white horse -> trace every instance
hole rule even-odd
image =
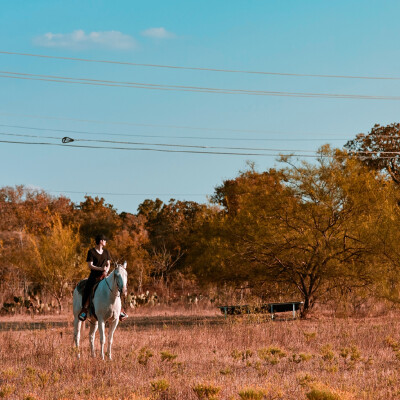
[[[123,265],[119,265],[111,272],[109,276],[103,279],[99,284],[94,295],[93,302],[95,313],[97,317],[97,322],[94,316],[89,316],[90,328],[89,335],[92,358],[95,356],[95,352],[94,341],[96,332],[99,326],[100,338],[101,357],[104,361],[105,327],[106,322],[109,322],[108,347],[107,353],[110,360],[112,359],[111,349],[113,340],[113,335],[118,324],[121,310],[121,294],[126,296],[127,290],[127,276],[126,265],[126,261]],[[82,321],[79,320],[78,316],[81,310],[82,302],[82,296],[78,291],[76,287],[73,293],[74,332],[74,340],[79,359],[80,355],[79,348],[80,337],[80,333]]]

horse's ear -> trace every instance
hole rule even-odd
[[[123,268],[126,269],[127,265],[127,261],[125,261],[123,265]]]

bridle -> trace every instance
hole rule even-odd
[[[122,295],[123,289],[124,288],[119,286],[119,285],[117,280],[117,285],[118,291],[117,298],[118,296],[121,297]],[[104,279],[105,281],[107,286],[111,293],[112,293],[112,290],[106,278]],[[114,278],[115,280],[115,276],[114,274]]]

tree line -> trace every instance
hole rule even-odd
[[[326,145],[320,148],[315,162],[302,162],[287,156],[281,158],[281,167],[259,172],[251,162],[236,178],[226,180],[216,187],[210,202],[206,204],[172,199],[168,202],[148,199],[140,204],[136,214],[119,212],[102,198],[87,196],[79,205],[62,196],[54,197],[40,190],[29,190],[22,186],[0,188],[0,282],[23,281],[52,296],[61,308],[64,300],[71,295],[70,285],[88,274],[84,256],[97,232],[110,237],[108,245],[114,262],[128,261],[130,287],[139,293],[154,288],[165,301],[171,301],[183,293],[197,290],[216,298],[222,293],[230,292],[245,295],[247,301],[263,302],[299,299],[304,302],[303,314],[307,314],[318,302],[349,302],[361,304],[369,299],[399,303],[400,201],[399,175],[400,124],[384,126],[375,125],[368,134],[361,134],[347,143],[344,149],[334,149]]]

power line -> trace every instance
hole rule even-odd
[[[280,156],[283,154],[251,153],[227,152],[198,151],[190,150],[155,149],[153,148],[143,148],[121,147],[102,146],[86,145],[82,145],[66,144],[43,142],[12,141],[0,140],[0,143],[16,144],[33,145],[56,146],[60,147],[77,148],[99,149],[110,150],[140,151],[149,151],[171,153],[180,153],[197,154],[220,155],[250,156]],[[318,156],[310,155],[286,154],[287,155],[295,156],[308,157],[318,158]]]
[[[135,82],[124,82],[104,80],[98,80],[86,78],[63,77],[50,75],[33,74],[5,71],[0,71],[0,77],[3,78],[28,80],[75,84],[112,87],[120,87],[142,89],[152,90],[173,91],[193,92],[202,93],[227,94],[238,94],[243,95],[266,96],[290,97],[301,98],[321,98],[344,99],[373,100],[381,100],[400,101],[400,96],[387,96],[371,95],[349,94],[310,93],[304,92],[261,91],[257,90],[213,88],[189,86],[156,84]]]
[[[323,140],[338,141],[349,140],[347,139],[336,138],[334,139],[314,138],[304,139],[306,138],[296,139],[292,139],[280,138],[276,139],[268,138],[253,138],[213,137],[185,136],[156,135],[134,134],[111,133],[107,132],[93,132],[87,131],[73,130],[50,128],[43,128],[27,126],[15,125],[4,124],[0,124],[0,127],[4,127],[13,128],[33,130],[42,131],[48,131],[68,133],[74,133],[94,135],[119,136],[120,137],[132,137],[155,138],[162,138],[167,139],[171,138],[178,139],[191,139],[210,140],[249,141],[319,141]]]
[[[236,150],[253,151],[257,151],[298,152],[302,152],[315,153],[314,150],[273,149],[269,148],[259,148],[237,147],[218,146],[190,145],[174,144],[156,143],[138,142],[118,141],[95,139],[69,138],[66,139],[71,139],[71,142],[86,142],[105,143],[116,144],[139,145],[167,147],[189,148],[210,149],[217,149]],[[0,132],[0,135],[7,136],[49,139],[62,140],[61,137],[18,134],[12,133]]]
[[[105,124],[140,127],[149,127],[175,129],[179,129],[205,131],[212,131],[247,133],[272,134],[289,134],[288,132],[264,130],[245,129],[223,128],[213,128],[178,125],[152,124],[126,122],[122,121],[106,121],[59,117],[13,113],[0,112],[0,115],[9,116],[16,116],[37,119],[57,120],[66,121],[81,122],[97,124]],[[37,128],[27,127],[27,129],[35,129],[52,130],[62,132],[82,133],[108,135],[144,137],[157,137],[161,138],[166,136],[158,135],[132,135],[108,133],[102,132],[74,131],[55,129]],[[172,138],[199,139],[235,140],[282,140],[280,139],[270,139],[244,138],[204,137],[182,136],[168,136]],[[304,138],[290,140],[295,141],[322,140],[315,138],[308,139]],[[348,140],[346,139],[339,139],[334,138],[326,140]],[[0,125],[1,126],[18,127],[20,126],[4,125]],[[304,135],[309,133],[302,133],[298,132],[295,134]]]
[[[162,68],[171,69],[201,71],[228,73],[252,74],[281,76],[300,77],[323,78],[329,78],[375,80],[400,80],[400,77],[367,76],[345,75],[314,74],[292,73],[279,72],[257,71],[245,70],[225,69],[201,67],[189,67],[173,65],[150,64],[142,63],[125,62],[121,61],[78,58],[59,56],[54,56],[39,54],[35,54],[15,52],[0,51],[0,54],[9,55],[13,55],[33,57],[49,59],[54,59],[74,61],[94,63],[101,63],[122,65],[140,67]]]
[[[43,75],[26,74],[18,73],[14,73],[20,76],[12,75],[5,75],[7,74],[0,75],[0,78],[4,78],[26,80],[40,81],[62,83],[76,84],[97,86],[116,87],[134,88],[152,90],[175,91],[195,92],[210,93],[230,94],[234,94],[234,91],[212,90],[208,90],[199,88],[199,90],[182,88],[174,88],[160,85],[152,84],[125,84],[116,82],[114,83],[102,83],[99,81],[94,82],[90,80],[78,79],[68,77],[60,78],[56,76],[41,77],[39,77]],[[249,92],[245,92],[244,94],[252,94]]]
[[[102,146],[84,145],[62,144],[58,143],[40,142],[12,141],[0,140],[0,143],[14,144],[35,145],[56,146],[60,147],[97,149],[112,150],[139,151],[150,151],[170,153],[206,154],[209,155],[227,155],[250,156],[275,156],[273,157],[282,156],[316,158],[331,158],[335,156],[331,155],[327,155],[315,152],[315,155],[288,153],[289,154],[275,153],[277,154],[269,153],[249,153],[227,152],[196,151],[192,150],[181,150],[163,149],[143,148],[121,147]],[[355,152],[351,152],[349,155],[356,154],[363,155],[391,154],[400,157],[400,151],[359,151]],[[373,158],[386,159],[392,159],[393,156],[384,157],[380,156]],[[297,151],[303,151],[302,149]]]
[[[212,137],[186,136],[155,135],[135,134],[128,134],[104,132],[97,132],[76,130],[72,130],[53,128],[34,127],[30,126],[20,125],[0,124],[0,127],[5,127],[41,131],[48,131],[68,133],[74,133],[96,135],[116,136],[125,137],[133,137],[156,138],[162,138],[166,139],[170,138],[181,139],[190,139],[213,140],[226,140],[249,141],[320,141],[324,140],[333,141],[339,141],[348,140],[348,138],[311,138],[289,139],[281,137],[277,139],[265,138],[254,138]],[[394,138],[394,135],[374,135],[374,137],[387,138]],[[0,115],[4,114],[0,112]]]

